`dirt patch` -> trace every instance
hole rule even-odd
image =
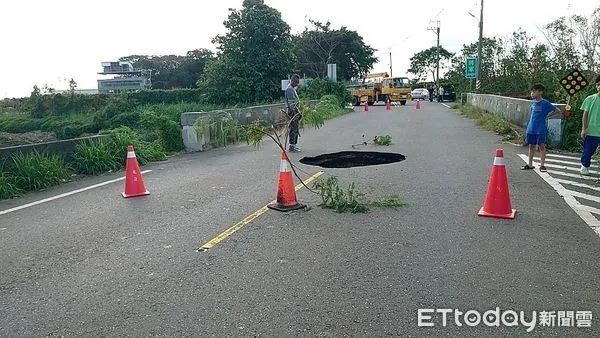
[[[47,142],[54,141],[58,140],[54,132],[48,132],[34,131],[36,132],[20,133],[14,133],[0,132],[0,148],[14,146],[31,144]]]

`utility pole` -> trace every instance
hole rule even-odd
[[[390,77],[393,77],[392,64],[392,54],[390,50],[389,54],[390,70]]]
[[[434,79],[434,81],[439,89],[439,78],[440,58],[440,21],[438,20],[436,21],[436,27],[427,28],[429,29],[427,30],[432,30],[437,36],[436,58],[437,65],[436,68],[436,79]]]
[[[439,82],[440,58],[440,28],[439,21],[437,21],[437,67],[436,74],[438,89],[439,87]]]
[[[478,90],[480,89],[481,75],[482,52],[483,34],[483,8],[484,0],[481,0],[480,18],[479,25],[479,32],[478,49],[477,66],[477,70],[476,89]]]

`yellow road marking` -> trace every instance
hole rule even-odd
[[[250,215],[245,218],[241,221],[227,229],[223,232],[200,247],[199,251],[205,251],[211,248],[215,245],[227,238],[237,231],[245,226],[263,214],[268,210],[268,205],[277,202],[274,200],[269,203]],[[323,174],[324,172],[320,171],[313,175],[303,182],[307,185]],[[303,183],[300,183],[294,187],[296,192],[303,187]]]

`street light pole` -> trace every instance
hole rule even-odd
[[[481,75],[482,52],[483,34],[483,8],[484,0],[481,0],[480,18],[479,25],[479,30],[478,51],[477,66],[477,70],[476,89],[478,90],[480,89]]]

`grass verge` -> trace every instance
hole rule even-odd
[[[493,115],[482,109],[474,106],[455,103],[452,106],[453,109],[458,109],[461,116],[475,120],[476,124],[484,129],[495,133],[502,136],[502,141],[522,145],[523,141],[523,136],[514,128],[513,128],[508,120],[502,116],[498,115]]]

